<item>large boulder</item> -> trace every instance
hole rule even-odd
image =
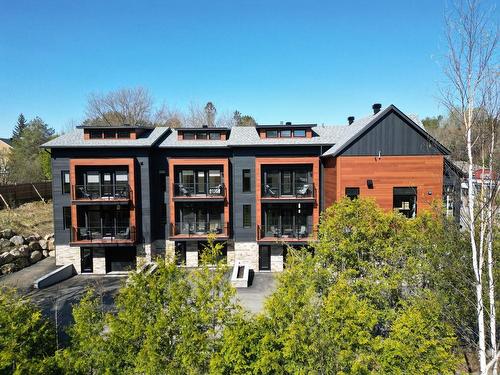
[[[49,257],[49,251],[47,250],[43,250],[42,253],[43,257]]]
[[[55,257],[56,255],[56,254],[55,250],[51,250],[53,251],[49,251],[49,256],[51,257]]]
[[[10,251],[10,254],[14,256],[16,258],[22,257],[21,252],[16,248],[14,248],[14,249]]]
[[[14,246],[13,245],[10,241],[9,239],[1,238],[0,241],[0,253],[4,251],[10,251],[10,247]]]
[[[9,252],[5,252],[1,254],[0,255],[0,265],[3,265],[9,263],[13,261],[15,257]]]
[[[54,233],[52,233],[45,235],[43,238],[43,239],[48,241],[49,240],[53,238],[54,238]]]
[[[30,260],[31,264],[33,264],[41,260],[43,257],[42,253],[39,251],[33,251],[30,256]]]
[[[43,238],[37,233],[35,233],[31,235],[26,238],[26,239],[28,242],[37,241],[41,240]]]
[[[29,257],[31,253],[31,250],[28,245],[23,245],[16,249],[20,252],[21,256],[25,257]]]
[[[0,231],[0,237],[2,238],[9,239],[17,234],[11,229],[5,229]]]
[[[12,273],[20,269],[18,267],[16,264],[12,263],[7,263],[0,267],[0,274],[7,274]]]
[[[17,235],[10,238],[10,242],[16,246],[20,246],[24,244],[25,240],[23,236],[19,235]]]
[[[31,265],[30,260],[27,258],[21,257],[16,259],[11,263],[13,263],[18,267],[16,268],[21,269],[27,267]]]
[[[54,238],[50,238],[52,239],[49,239],[47,245],[47,249],[50,251],[54,251],[55,249],[55,245]]]
[[[42,239],[38,241],[40,245],[41,249],[46,250],[48,249],[48,241],[44,239]]]
[[[31,250],[34,251],[41,251],[42,249],[38,241],[30,241],[28,245]]]

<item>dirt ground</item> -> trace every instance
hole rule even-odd
[[[0,230],[9,228],[22,235],[30,235],[34,233],[38,233],[42,236],[53,232],[53,217],[52,204],[51,200],[46,203],[39,201],[24,204],[14,209],[9,210],[5,209],[0,210]]]

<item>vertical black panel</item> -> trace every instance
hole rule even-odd
[[[255,217],[256,202],[255,195],[255,156],[234,156],[231,160],[232,170],[232,193],[231,197],[232,219],[233,236],[236,241],[245,242],[256,241],[256,233],[255,226],[256,222]],[[244,228],[243,221],[243,205],[251,205],[251,226],[248,228]],[[250,182],[250,192],[243,192],[243,170],[250,170],[251,181]]]

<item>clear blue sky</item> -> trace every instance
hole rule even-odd
[[[443,112],[438,103],[438,82],[443,79],[439,61],[445,49],[442,36],[445,1],[432,0],[356,1],[156,1],[97,1],[7,0],[0,3],[0,136],[9,136],[20,111],[28,118],[38,115],[57,130],[64,128],[69,121],[83,119],[87,95],[92,91],[103,92],[121,87],[145,86],[157,99],[183,111],[191,102],[204,104],[210,99],[221,112],[237,110],[263,123],[282,121],[342,124],[350,114],[359,117],[370,113],[373,102],[380,102],[385,106],[392,103],[404,111],[425,116]]]

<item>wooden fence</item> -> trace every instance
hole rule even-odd
[[[6,208],[6,203],[12,208],[24,203],[40,200],[42,199],[47,200],[52,198],[52,181],[45,181],[43,182],[27,183],[8,185],[0,185],[0,208]]]

